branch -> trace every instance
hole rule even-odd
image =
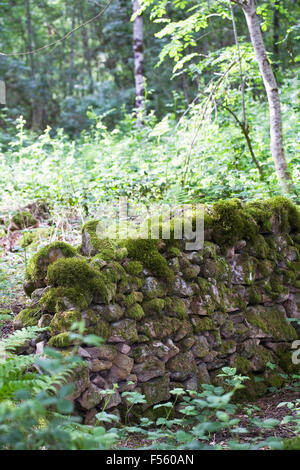
[[[100,17],[106,10],[112,2],[112,0],[109,0],[107,4],[105,6],[97,15],[81,24],[76,27],[70,31],[61,38],[56,41],[49,44],[43,46],[37,49],[31,51],[15,53],[4,53],[0,52],[0,56],[25,56],[34,54],[39,52],[50,47],[55,46],[62,42],[72,35],[75,32],[85,26],[91,23]]]

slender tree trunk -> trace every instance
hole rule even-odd
[[[88,91],[92,93],[93,93],[93,80],[92,73],[91,60],[91,56],[89,46],[89,40],[88,33],[86,27],[83,27],[81,31],[82,35],[82,40],[83,50],[87,68],[88,78],[89,82],[88,87]],[[80,18],[82,24],[84,21],[84,16],[83,7],[81,3],[80,14]]]
[[[72,34],[70,40],[70,46],[69,67],[69,93],[72,97],[73,96],[74,82],[74,49],[75,43],[74,34]],[[74,30],[75,26],[75,7],[73,7],[72,12],[72,25],[71,29]]]
[[[141,125],[141,116],[145,108],[145,80],[144,65],[143,42],[143,19],[142,15],[137,15],[134,20],[133,27],[133,42],[134,62],[135,82],[136,96],[136,100],[135,105],[138,116],[137,123]],[[140,8],[139,0],[133,0],[133,11],[134,15]]]
[[[267,94],[270,114],[270,136],[271,140],[270,147],[272,156],[274,160],[276,170],[278,179],[284,190],[288,192],[291,187],[291,176],[288,169],[284,154],[283,145],[281,107],[278,87],[276,81],[272,68],[267,57],[266,51],[260,26],[260,22],[256,10],[255,0],[234,0],[232,1],[242,7],[247,23],[251,40]]]
[[[279,1],[277,0],[274,5],[273,18],[273,53],[275,61],[275,67],[278,68],[278,64],[277,62],[279,58],[279,46],[278,48],[279,34],[280,22],[278,6],[279,8]]]
[[[25,4],[26,10],[26,18],[27,34],[27,38],[28,52],[30,52],[29,56],[30,64],[31,78],[32,82],[35,82],[35,69],[34,56],[32,53],[33,49],[32,44],[33,32],[31,20],[30,0],[26,0]],[[31,127],[34,130],[38,129],[42,126],[43,114],[42,109],[37,98],[33,98],[32,104]]]

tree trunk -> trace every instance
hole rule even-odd
[[[274,160],[276,170],[278,179],[284,190],[288,192],[291,187],[291,176],[288,169],[284,154],[283,143],[281,109],[279,92],[275,77],[267,56],[262,34],[260,27],[260,22],[256,10],[255,0],[232,0],[242,7],[247,23],[251,40],[267,94],[269,106],[270,118],[270,136],[271,140],[270,145],[271,153]]]
[[[32,82],[35,82],[35,68],[34,57],[32,53],[33,49],[32,45],[32,41],[33,33],[31,21],[30,0],[26,0],[25,4],[26,10],[27,39],[28,48],[30,63],[31,78]],[[34,97],[32,103],[31,127],[34,130],[38,129],[42,126],[43,114],[38,98]],[[36,96],[36,91],[35,94]]]
[[[275,67],[278,68],[279,52],[278,42],[279,40],[280,17],[279,10],[278,11],[279,6],[279,1],[277,0],[274,5],[273,18],[273,52],[275,63]]]
[[[82,41],[84,56],[86,63],[89,83],[88,84],[88,91],[89,93],[93,93],[93,79],[92,75],[91,56],[89,46],[89,41],[88,32],[86,28],[87,27],[83,27],[81,31],[82,37]],[[80,12],[80,17],[81,23],[84,23],[84,16],[83,7],[81,3]]]
[[[143,19],[142,15],[137,15],[134,20],[133,27],[133,42],[134,62],[135,82],[136,96],[136,100],[135,104],[138,117],[136,122],[141,125],[141,116],[143,113],[145,106],[145,86],[144,65],[143,42]],[[134,15],[140,8],[139,0],[133,0],[133,11]]]

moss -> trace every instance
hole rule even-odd
[[[12,221],[19,229],[23,229],[29,227],[34,226],[38,223],[36,219],[30,212],[26,211],[20,211],[12,217]]]
[[[156,298],[152,299],[143,303],[143,308],[146,314],[149,315],[158,314],[156,315],[161,315],[163,310],[165,306],[165,302],[164,299],[159,298]]]
[[[217,255],[217,246],[213,243],[208,241],[204,241],[203,250],[203,258],[205,259],[209,258],[213,259],[216,259]]]
[[[36,307],[32,308],[27,308],[23,310],[15,317],[13,321],[13,325],[16,327],[25,327],[34,326],[38,324],[38,322],[42,315],[42,312],[40,307]]]
[[[200,295],[203,295],[201,296],[208,294],[210,291],[210,284],[208,280],[204,278],[198,277],[197,280],[197,284],[199,285],[200,289]]]
[[[212,206],[212,216],[209,222],[209,227],[206,228],[212,228],[212,237],[215,242],[222,247],[227,247],[234,246],[238,240],[243,239],[254,241],[258,231],[257,225],[251,216],[243,208],[241,202],[237,198],[225,201],[219,201]]]
[[[85,259],[75,258],[60,258],[48,267],[47,274],[48,282],[54,286],[73,287],[80,291],[84,290],[100,300],[106,303],[112,300],[112,295],[111,293],[112,285],[107,278],[96,269],[90,266]]]
[[[97,323],[94,325],[87,329],[87,333],[90,334],[95,334],[102,338],[106,341],[112,334],[112,329],[109,323],[105,320],[101,319],[97,319]]]
[[[69,331],[73,323],[78,322],[81,320],[81,315],[80,311],[76,310],[69,310],[71,311],[60,312],[55,314],[50,324],[50,332],[52,336],[57,335],[63,332]]]
[[[67,258],[59,259],[49,266],[47,272],[47,279],[50,284],[56,286],[60,286],[71,287],[77,285],[87,286],[92,278],[97,277],[98,273],[95,269],[90,267],[88,263],[85,259],[74,258],[72,259]]]
[[[290,340],[297,339],[297,334],[294,328],[287,321],[283,307],[278,306],[268,307],[257,306],[256,308],[249,307],[246,312],[246,318],[249,323],[255,327],[263,331],[267,334],[271,335],[275,340]]]
[[[130,307],[132,305],[136,303],[141,303],[143,300],[143,295],[141,292],[137,292],[135,291],[131,293],[126,297],[125,298],[125,303],[126,307]]]
[[[124,241],[125,247],[127,248],[129,257],[141,262],[143,266],[147,268],[156,276],[164,279],[170,282],[174,279],[174,275],[173,271],[169,268],[166,260],[158,251],[158,240],[148,239],[129,239]]]
[[[232,367],[236,368],[237,372],[246,375],[250,370],[251,372],[251,365],[250,361],[246,358],[242,356],[238,355],[237,354],[232,363]]]
[[[183,319],[187,318],[188,314],[187,313],[187,309],[186,305],[182,299],[178,297],[174,297],[172,300],[171,309],[179,319]]]
[[[87,308],[89,304],[89,297],[87,292],[82,289],[78,289],[70,287],[69,288],[63,287],[56,288],[52,288],[46,291],[41,298],[39,304],[41,306],[42,310],[53,314],[57,312],[65,310],[71,306],[76,307],[83,310]]]
[[[52,337],[49,339],[48,346],[52,347],[63,348],[71,346],[73,343],[73,342],[68,332],[64,332]]]
[[[61,257],[70,258],[78,256],[75,250],[70,245],[63,242],[52,242],[40,250],[33,256],[29,262],[27,267],[25,276],[27,280],[38,280],[43,278],[46,274],[48,266],[59,258]]]
[[[141,320],[145,315],[143,308],[137,303],[127,309],[126,313],[127,317],[128,317],[135,320]]]
[[[169,246],[167,250],[167,258],[173,258],[177,257],[181,255],[181,252],[179,248],[175,246]]]
[[[124,267],[127,273],[131,275],[137,276],[141,274],[143,270],[143,266],[141,262],[137,261],[128,261],[130,262],[126,263]]]
[[[144,279],[140,277],[136,276],[128,276],[127,280],[124,281],[127,282],[131,290],[137,290],[141,289],[144,284]]]
[[[111,261],[103,270],[102,272],[105,277],[109,282],[114,283],[119,282],[122,278],[126,277],[126,273],[123,267],[119,263],[115,261]]]
[[[104,250],[113,250],[113,258],[114,256],[114,251],[115,245],[112,240],[107,238],[103,239],[100,239],[97,235],[97,227],[100,221],[96,220],[92,220],[83,225],[82,229],[82,233],[86,232],[88,234],[89,242],[92,248],[94,253],[100,253],[102,250],[102,255]]]
[[[292,355],[293,351],[282,351],[278,353],[279,359],[279,365],[283,371],[289,374],[299,374],[300,367],[292,362]]]
[[[285,439],[283,440],[283,444],[284,450],[300,450],[300,436],[289,439]]]
[[[204,331],[216,330],[216,326],[211,318],[205,317],[192,317],[192,322],[194,331],[196,334],[199,333],[206,332]]]
[[[273,299],[275,300],[283,293],[287,294],[288,292],[288,288],[282,284],[280,280],[277,275],[272,275],[269,280],[269,281],[265,283],[265,290],[268,295]]]
[[[249,295],[248,299],[249,305],[256,305],[260,304],[262,300],[262,296],[258,289],[254,286],[252,284],[249,289]]]
[[[275,216],[279,222],[279,227],[282,232],[287,232],[291,229],[296,231],[300,231],[300,210],[286,197],[277,196],[264,201],[256,201],[252,202],[247,205],[247,210],[257,222],[262,232],[266,232],[271,231],[272,227],[271,219]]]

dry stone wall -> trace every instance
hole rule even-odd
[[[76,386],[72,396],[79,411],[85,415],[86,422],[90,422],[104,404],[102,390],[118,386],[106,409],[122,411],[125,405],[122,392],[135,390],[145,394],[147,403],[138,409],[144,414],[155,404],[169,400],[171,388],[180,387],[192,390],[200,390],[203,383],[220,383],[219,370],[225,366],[235,367],[239,373],[249,376],[244,392],[248,398],[265,392],[268,387],[280,386],[284,380],[278,372],[291,373],[296,371],[291,359],[291,343],[299,337],[297,318],[300,319],[300,212],[288,201],[280,198],[247,207],[236,201],[222,202],[206,211],[204,247],[197,251],[185,251],[185,240],[129,240],[117,245],[97,239],[95,230],[96,222],[89,223],[84,227],[80,252],[60,241],[43,248],[29,263],[24,289],[31,298],[29,306],[18,315],[14,322],[15,328],[30,325],[50,326],[49,332],[43,334],[42,343],[31,343],[32,352],[46,344],[66,350],[76,350],[86,364],[76,370]],[[90,347],[85,344],[73,344],[69,331],[71,324],[82,319],[86,322],[86,331],[103,337],[107,341],[103,347]],[[277,364],[274,372],[267,363]],[[237,230],[237,223],[243,222]]]

